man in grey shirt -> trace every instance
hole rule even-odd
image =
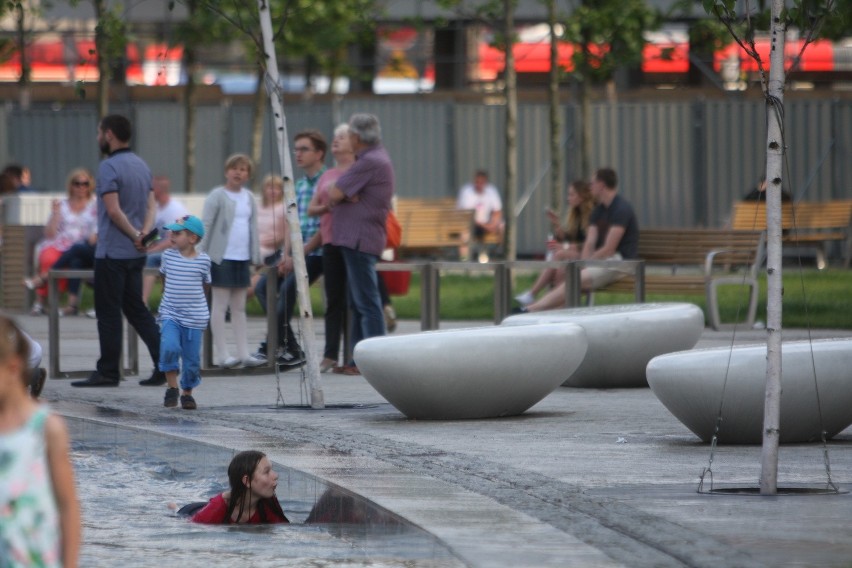
[[[151,377],[139,383],[146,386],[165,385],[165,376],[157,367],[159,360],[159,329],[153,317],[142,300],[142,274],[146,259],[146,248],[141,239],[153,226],[157,206],[152,191],[152,175],[146,163],[129,148],[132,131],[130,120],[120,115],[110,115],[103,118],[99,124],[97,138],[100,149],[108,157],[99,165],[96,190],[98,206],[98,239],[95,255],[95,302],[101,355],[96,368],[86,380],[72,382],[74,387],[95,387],[118,386],[120,377],[121,353],[123,329],[122,312],[145,343],[153,360],[155,369]]]

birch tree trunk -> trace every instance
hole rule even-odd
[[[783,0],[773,0],[771,7],[771,45],[769,78],[766,95],[767,131],[766,197],[767,231],[767,360],[760,490],[761,495],[777,495],[778,454],[780,435],[780,418],[782,334],[782,284],[781,199],[784,146],[782,117],[785,78],[784,53],[786,27],[782,17]]]
[[[275,126],[275,131],[282,174],[285,181],[285,199],[288,222],[290,226],[291,247],[297,288],[297,295],[300,309],[299,314],[304,332],[303,343],[306,359],[306,374],[309,384],[311,407],[317,409],[325,408],[318,361],[315,355],[315,340],[313,326],[313,317],[308,288],[308,282],[304,251],[304,244],[302,240],[293,179],[293,170],[286,127],[286,121],[278,88],[279,78],[276,53],[274,49],[270,10],[268,0],[257,0],[263,39],[265,65],[271,85],[268,86]],[[269,351],[271,356],[275,351]]]
[[[193,193],[195,189],[196,153],[196,120],[197,86],[195,78],[196,56],[196,49],[191,46],[185,46],[184,57],[187,79],[184,102],[185,110],[185,141],[184,152],[185,186],[186,193]],[[196,10],[194,2],[190,2],[190,10]]]
[[[99,24],[96,29],[95,40],[95,48],[97,55],[97,63],[99,74],[99,78],[97,86],[97,104],[99,121],[109,114],[109,85],[111,76],[107,54],[107,43],[109,39],[103,28],[103,19],[106,14],[107,8],[104,0],[93,0],[93,6],[95,13],[95,18]]]
[[[505,139],[506,147],[506,197],[504,201],[508,206],[503,208],[506,212],[506,231],[505,235],[506,259],[510,261],[515,260],[517,247],[516,236],[516,218],[513,205],[517,202],[517,84],[513,51],[514,23],[514,0],[504,0],[505,17],[504,22],[504,30],[506,46],[505,67],[506,125]]]
[[[550,202],[553,209],[562,215],[562,204],[560,182],[562,171],[562,161],[560,144],[561,132],[561,119],[559,91],[558,40],[556,29],[557,20],[556,9],[556,0],[548,0],[547,5],[550,34],[550,63],[549,86],[550,126],[551,174],[551,188]]]

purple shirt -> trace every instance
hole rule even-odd
[[[394,190],[394,171],[389,157],[383,146],[377,145],[365,149],[356,156],[356,162],[337,180],[336,185],[348,198],[335,206],[332,211],[332,244],[380,256],[385,248],[386,242],[386,220]],[[356,196],[359,200],[355,202],[347,200]]]

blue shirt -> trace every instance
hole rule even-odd
[[[98,236],[95,258],[132,259],[144,257],[147,253],[138,251],[135,247],[132,239],[117,227],[110,219],[103,201],[104,194],[117,192],[120,206],[133,227],[142,228],[147,214],[149,196],[152,189],[152,174],[146,163],[137,155],[128,149],[118,149],[100,163],[97,175],[96,189],[98,212]]]

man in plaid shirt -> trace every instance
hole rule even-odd
[[[307,214],[308,206],[315,192],[317,182],[326,169],[324,162],[327,146],[324,136],[318,130],[303,130],[294,136],[294,150],[296,163],[306,174],[295,183],[295,191],[309,284],[313,284],[323,273],[321,236],[319,231],[320,223],[319,217],[312,217]],[[278,273],[282,278],[279,288],[277,307],[279,330],[278,334],[279,344],[278,364],[283,368],[291,368],[304,364],[304,354],[289,323],[295,307],[297,291],[291,251],[282,251],[283,253],[278,263]],[[262,306],[266,309],[266,275],[264,274],[255,286],[255,293]],[[265,358],[269,357],[267,343],[263,341],[255,356]]]

